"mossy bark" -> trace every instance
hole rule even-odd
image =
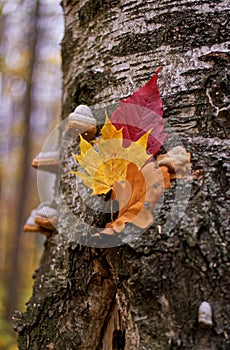
[[[34,291],[24,314],[15,313],[15,328],[19,334],[19,349],[137,350],[198,349],[227,350],[230,346],[230,303],[229,286],[230,282],[229,235],[229,147],[228,72],[230,61],[228,50],[228,13],[226,0],[176,1],[108,1],[64,0],[62,4],[65,16],[65,34],[62,47],[63,59],[63,119],[80,103],[97,106],[109,106],[117,102],[145,83],[159,66],[163,66],[159,80],[159,87],[165,110],[164,116],[169,134],[166,148],[177,144],[179,140],[191,154],[193,171],[199,170],[200,177],[189,182],[179,181],[165,194],[162,206],[153,226],[134,240],[127,240],[126,244],[111,248],[92,248],[76,243],[77,237],[84,234],[85,227],[77,224],[79,219],[94,223],[95,217],[76,192],[73,197],[74,179],[68,174],[73,165],[68,154],[77,149],[78,140],[72,144],[63,160],[63,173],[61,177],[62,194],[74,214],[75,220],[70,219],[56,193],[55,200],[59,206],[59,223],[58,232],[47,239],[41,263],[35,275]],[[198,307],[203,300],[207,300],[213,308],[213,327],[205,329],[200,326],[197,319]]]

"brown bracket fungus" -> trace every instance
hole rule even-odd
[[[55,151],[51,151],[49,152],[42,152],[37,155],[33,160],[32,162],[32,166],[37,169],[47,171],[53,173],[57,173],[59,169],[60,163],[59,156],[59,152]]]
[[[23,228],[24,232],[33,232],[42,234],[48,237],[51,233],[51,231],[35,223],[35,218],[37,210],[38,209],[35,209],[31,211],[30,215],[26,221],[26,222]]]
[[[96,119],[94,117],[90,108],[86,105],[79,105],[68,117],[68,122],[66,128],[67,133],[74,134],[78,136],[80,134],[88,141],[89,141],[95,138],[97,131],[96,123]]]
[[[34,221],[36,224],[46,229],[50,230],[54,230],[55,228],[55,226],[58,222],[58,218],[56,210],[52,208],[47,205],[43,205],[38,211],[37,209],[36,215]]]
[[[157,158],[157,163],[160,167],[165,166],[167,167],[170,174],[171,179],[180,178],[187,178],[189,174],[190,176],[191,166],[191,162],[190,164],[191,157],[190,153],[186,151],[184,147],[180,146],[176,146],[171,149],[168,153],[161,155],[160,154]]]
[[[48,204],[40,204],[37,208],[31,211],[30,215],[25,224],[23,228],[25,232],[37,232],[46,235],[47,237],[51,235],[51,233],[55,228],[56,223],[57,225],[58,219],[57,214],[55,209],[51,208],[50,208]]]

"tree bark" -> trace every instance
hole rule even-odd
[[[125,235],[108,243],[112,248],[100,248],[99,238],[90,236],[80,221],[95,223],[95,213],[88,209],[75,187],[75,178],[68,173],[73,167],[71,152],[78,153],[78,140],[70,145],[63,158],[60,184],[62,201],[57,190],[55,199],[59,212],[58,232],[47,239],[41,263],[35,275],[34,291],[24,314],[15,313],[14,318],[15,329],[19,332],[19,349],[140,350],[190,349],[197,350],[226,350],[230,348],[229,243],[229,191],[228,186],[229,170],[228,80],[229,56],[228,49],[227,0],[178,1],[146,1],[118,0],[108,1],[64,0],[62,4],[65,17],[65,34],[62,47],[63,61],[63,119],[78,105],[83,103],[97,107],[110,106],[130,94],[148,80],[159,66],[163,67],[159,80],[159,87],[165,109],[165,118],[169,135],[165,147],[170,148],[180,141],[191,154],[193,170],[199,170],[201,177],[188,182],[179,179],[172,188],[165,193],[163,203],[152,227],[132,240],[132,227],[127,228]],[[198,308],[203,299],[210,303],[213,313],[213,327],[205,328],[198,323]],[[66,201],[74,215],[74,219],[67,214]],[[62,139],[62,148],[68,146]]]

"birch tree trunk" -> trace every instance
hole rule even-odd
[[[229,173],[228,75],[229,61],[228,44],[228,0],[147,1],[117,0],[110,1],[64,0],[62,4],[65,17],[65,34],[62,45],[63,63],[63,120],[78,105],[110,106],[129,95],[148,80],[159,66],[163,66],[159,79],[159,87],[165,110],[165,118],[169,135],[166,147],[171,147],[180,140],[192,157],[193,171],[199,170],[201,177],[188,182],[180,181],[165,194],[164,201],[153,226],[135,239],[112,244],[111,248],[92,247],[97,238],[93,238],[88,246],[77,243],[78,238],[86,234],[84,225],[79,225],[80,219],[91,224],[95,219],[95,212],[90,212],[78,193],[73,196],[75,179],[69,173],[73,166],[72,158],[65,156],[62,163],[61,192],[74,214],[74,220],[69,217],[57,191],[55,199],[59,212],[58,232],[47,239],[40,266],[36,272],[33,295],[24,314],[15,313],[14,320],[15,328],[19,334],[19,349],[140,350],[192,349],[197,350],[227,350],[230,346],[230,300],[229,287],[230,279],[229,240],[229,189],[228,185]],[[205,328],[200,325],[197,317],[199,305],[204,299],[210,303],[213,313],[213,327]],[[69,148],[70,153],[78,147],[76,143]]]

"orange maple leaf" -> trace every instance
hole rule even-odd
[[[162,189],[170,186],[170,176],[166,167],[156,168],[154,163],[146,164],[140,171],[135,164],[132,163],[127,166],[126,181],[118,181],[114,184],[113,191],[113,198],[119,202],[119,213],[116,220],[107,224],[105,229],[100,233],[113,234],[114,232],[121,232],[124,228],[126,223],[131,223],[143,229],[148,227],[153,221],[153,217],[151,211],[161,196],[162,194]],[[145,206],[145,202],[149,202],[149,210]]]

